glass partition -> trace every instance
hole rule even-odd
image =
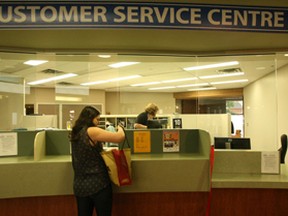
[[[88,104],[96,106],[101,112],[103,116],[101,126],[105,129],[105,121],[112,121],[115,125],[119,121],[124,121],[128,128],[132,128],[136,117],[148,103],[153,102],[159,106],[158,118],[169,118],[168,129],[173,127],[171,119],[181,117],[185,123],[182,128],[201,128],[204,123],[210,125],[212,138],[221,135],[224,127],[226,136],[250,137],[252,144],[252,149],[274,150],[278,148],[280,134],[288,132],[286,117],[287,103],[285,97],[287,90],[286,80],[288,80],[288,57],[283,53],[264,55],[194,56],[135,55],[86,53],[82,54],[62,53],[2,53],[0,55],[0,96],[1,114],[0,130],[9,130],[65,129],[69,128],[83,107]],[[228,119],[218,121],[214,123],[216,115],[227,115]],[[42,62],[35,61],[33,66],[29,60],[41,60]],[[193,116],[193,120],[187,120],[189,115]]]

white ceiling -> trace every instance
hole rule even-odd
[[[112,82],[96,85],[89,86],[89,88],[110,91],[117,91],[140,92],[184,92],[193,87],[176,87],[182,85],[208,83],[206,86],[216,87],[216,89],[242,88],[283,66],[288,63],[288,57],[284,57],[284,54],[272,55],[231,56],[204,57],[156,56],[111,55],[113,56],[107,59],[99,58],[97,54],[65,55],[57,55],[52,53],[36,54],[28,54],[0,53],[0,82],[19,83],[19,80],[24,79],[26,83],[33,81],[59,75],[52,73],[44,73],[45,70],[58,71],[62,74],[67,73],[76,73],[78,76],[59,81],[55,81],[35,86],[37,87],[54,87],[57,85],[66,86],[72,90],[75,87],[80,87],[81,83],[98,81],[127,76],[136,75],[141,75],[141,77],[124,81]],[[200,80],[199,76],[219,74],[219,70],[227,70],[238,68],[245,74],[241,76]],[[212,64],[225,62],[238,61],[239,65],[209,69],[192,71],[186,71],[182,69],[191,66]],[[109,67],[108,64],[125,61],[141,62],[138,64],[116,69]],[[30,66],[23,64],[25,60],[35,59],[48,60],[48,62],[38,66]],[[220,81],[239,80],[237,79],[248,79],[248,82],[242,83],[215,85],[210,83]],[[196,77],[198,80],[167,83],[163,83],[163,81],[187,78]],[[162,82],[159,84],[139,87],[133,87],[129,85],[149,82],[155,81]],[[163,87],[165,86],[173,86],[174,88],[163,90],[148,90],[148,88],[157,87]]]

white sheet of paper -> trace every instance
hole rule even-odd
[[[17,133],[0,133],[0,156],[8,156],[17,155],[18,153],[17,137]]]
[[[272,174],[279,174],[280,172],[280,158],[279,151],[263,151],[261,155],[261,173]]]

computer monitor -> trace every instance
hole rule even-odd
[[[245,138],[227,137],[214,137],[214,145],[215,149],[251,149],[251,143],[250,138]]]
[[[168,123],[168,119],[166,118],[160,118],[159,120],[158,118],[158,122],[162,125],[162,128],[167,128]]]
[[[162,128],[162,124],[158,121],[160,120],[152,119],[154,120],[148,120],[147,124],[147,128],[150,129],[158,129]]]

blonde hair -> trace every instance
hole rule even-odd
[[[145,112],[146,112],[152,115],[156,115],[156,114],[159,110],[158,106],[157,105],[153,103],[149,103],[145,108]]]

